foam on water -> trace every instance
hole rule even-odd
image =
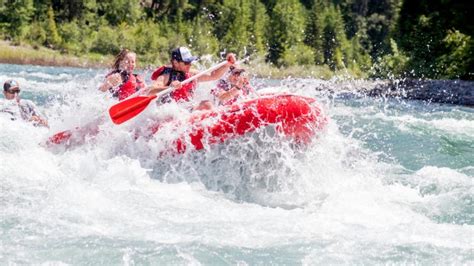
[[[463,109],[437,111],[418,103],[403,103],[362,98],[342,98],[313,90],[322,82],[305,80],[300,87],[297,82],[263,89],[269,91],[290,91],[301,95],[317,97],[330,117],[328,125],[310,147],[298,148],[275,136],[275,131],[270,128],[215,146],[206,147],[206,152],[188,151],[181,155],[164,153],[181,128],[164,127],[156,137],[135,139],[134,129],[167,117],[185,121],[189,114],[178,105],[167,105],[149,109],[129,123],[117,126],[105,120],[99,124],[100,133],[73,149],[53,152],[38,144],[54,132],[92,121],[114,101],[94,90],[103,75],[77,69],[55,80],[49,68],[36,68],[37,77],[48,78],[46,90],[48,100],[40,106],[50,119],[51,129],[35,128],[26,123],[10,121],[0,117],[0,217],[0,262],[26,264],[263,264],[366,264],[407,263],[466,264],[473,260],[472,251],[473,224],[472,199],[473,189],[472,146],[453,146],[450,154],[431,147],[429,143],[443,138],[474,142],[472,127],[473,113]],[[4,64],[0,76],[18,78],[22,70],[10,71]],[[30,83],[32,94],[43,94],[38,84]],[[432,139],[425,143],[418,140],[419,134]],[[412,146],[423,144],[414,149],[401,145],[407,142]]]

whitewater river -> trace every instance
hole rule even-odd
[[[252,81],[260,91],[287,92],[316,98],[330,119],[326,129],[318,135],[310,147],[298,148],[272,137],[270,132],[264,131],[216,146],[209,147],[203,152],[190,152],[177,156],[164,154],[166,143],[176,132],[169,130],[152,140],[135,139],[132,135],[153,117],[164,115],[186,117],[186,111],[175,105],[157,107],[153,105],[138,118],[119,126],[112,125],[106,118],[98,135],[69,150],[46,148],[42,143],[53,133],[85,124],[96,119],[114,102],[96,90],[106,70],[96,70],[9,65],[0,65],[0,82],[13,77],[21,84],[23,98],[32,99],[49,119],[50,129],[34,127],[21,121],[13,122],[0,116],[0,264],[90,265],[234,265],[417,264],[472,264],[474,231],[473,189],[474,167],[474,109],[460,106],[430,104],[392,99],[378,99],[317,91],[323,81],[314,80]],[[198,88],[197,98],[204,99],[211,84]]]

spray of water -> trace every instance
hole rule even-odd
[[[176,104],[148,109],[133,121],[117,126],[104,119],[98,123],[99,133],[88,137],[74,148],[54,152],[40,145],[52,133],[91,122],[114,101],[93,89],[104,76],[73,70],[62,76],[41,67],[34,73],[22,73],[20,68],[0,77],[17,77],[38,98],[47,97],[40,107],[50,120],[51,129],[36,128],[26,123],[0,118],[0,189],[1,242],[0,261],[7,263],[75,263],[80,262],[176,264],[201,263],[257,264],[270,258],[275,264],[374,263],[421,263],[463,264],[472,260],[472,198],[473,158],[472,111],[454,107],[450,109],[384,99],[374,99],[317,89],[329,83],[312,80],[289,80],[269,86],[262,81],[253,80],[266,92],[289,92],[316,98],[330,118],[326,127],[308,147],[296,146],[270,127],[198,151],[186,150],[184,154],[167,153],[176,135],[187,128],[162,127],[157,135],[146,138],[142,131],[158,119],[186,120],[190,113]]]

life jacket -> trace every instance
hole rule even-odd
[[[174,80],[183,81],[191,77],[190,73],[183,72],[174,70],[168,66],[162,66],[155,70],[152,74],[151,79],[156,80],[160,76],[167,74],[169,74],[169,79],[166,86],[169,86]],[[169,97],[176,101],[184,100],[182,101],[189,101],[193,94],[195,89],[196,84],[194,81],[181,86],[180,88],[176,89],[169,94]],[[166,99],[166,97],[163,98]]]
[[[121,100],[125,99],[139,90],[144,87],[144,85],[141,81],[141,79],[137,78],[138,74],[129,74],[124,72],[114,71],[110,73],[106,76],[112,75],[110,74],[120,73],[123,81],[122,85],[115,89],[111,88],[110,90],[113,94],[113,97],[115,97]]]

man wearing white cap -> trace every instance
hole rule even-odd
[[[198,73],[195,71],[191,70],[191,63],[197,59],[197,57],[192,55],[189,49],[185,47],[178,47],[171,52],[171,66],[163,66],[154,71],[151,78],[154,81],[150,89],[150,94],[155,94],[169,87],[170,85],[177,88],[169,96],[166,100],[169,101],[173,100],[178,101],[189,101],[193,94],[194,90],[196,87],[196,82],[192,82],[181,86],[181,82]],[[235,54],[229,53],[226,57],[228,63],[207,75],[199,77],[196,81],[211,81],[219,79],[236,61]]]
[[[48,123],[46,119],[42,118],[37,110],[36,105],[32,101],[28,100],[20,99],[19,95],[21,91],[18,82],[14,80],[9,80],[4,83],[3,90],[3,94],[5,99],[0,100],[0,114],[8,116],[11,120],[16,120],[20,118],[26,121],[30,121],[35,125],[48,127]]]

